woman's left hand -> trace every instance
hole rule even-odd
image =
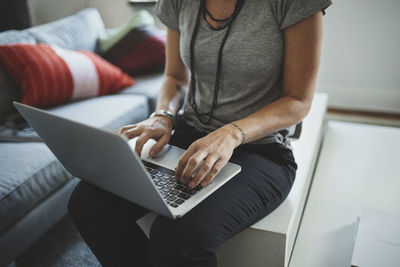
[[[232,155],[233,151],[241,142],[241,136],[233,125],[228,124],[212,132],[206,136],[195,141],[182,156],[176,169],[176,177],[178,181],[184,184],[189,184],[189,186],[193,188],[200,184],[204,186],[210,183],[219,172],[226,164]],[[201,164],[201,166],[196,174],[194,173]]]

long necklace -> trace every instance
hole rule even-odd
[[[197,36],[199,28],[201,17],[206,11],[206,0],[201,0],[200,6],[198,12],[196,21],[193,32],[192,37],[190,44],[190,60],[191,80],[190,84],[192,95],[192,101],[189,102],[200,122],[204,124],[209,124],[213,117],[215,108],[217,104],[218,99],[218,95],[220,87],[221,74],[223,50],[228,37],[230,33],[232,24],[235,19],[239,13],[243,5],[244,0],[237,0],[233,14],[226,20],[231,20],[222,28],[228,27],[221,43],[219,50],[217,62],[217,67],[215,83],[214,90],[213,102],[210,111],[206,112],[200,112],[198,109],[195,97],[196,93],[195,63],[194,51],[195,43]],[[201,116],[208,116],[205,120]]]

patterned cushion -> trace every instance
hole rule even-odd
[[[62,48],[74,50],[84,50],[95,51],[96,47],[97,39],[100,35],[104,33],[104,24],[97,10],[93,8],[90,8],[83,10],[74,15],[46,24],[34,27],[26,30],[36,38],[37,42],[56,45]]]
[[[5,44],[25,43],[35,44],[37,42],[36,41],[33,35],[26,31],[11,30],[9,31],[1,32],[0,35],[0,45]]]
[[[116,67],[97,56],[91,52],[85,51],[79,52],[61,49],[61,48],[44,44],[30,45],[17,44],[0,46],[0,62],[11,75],[15,81],[21,88],[22,94],[22,98],[21,102],[30,105],[43,107],[76,99],[108,94],[116,92],[126,87],[134,84],[133,80]]]
[[[145,11],[142,11],[135,13],[127,23],[121,27],[110,32],[106,35],[101,36],[99,40],[99,46],[103,57],[120,68],[124,71],[132,75],[141,74],[161,70],[163,69],[165,62],[165,38],[156,34],[156,31],[149,27],[154,21],[150,14]]]

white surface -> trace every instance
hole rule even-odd
[[[326,94],[317,93],[312,104],[312,109],[306,118],[303,122],[303,127],[300,139],[292,142],[294,156],[298,166],[295,182],[286,200],[274,211],[269,215],[252,226],[252,228],[280,233],[284,234],[288,231],[293,213],[297,207],[304,191],[306,177],[313,171],[311,168],[313,156],[317,154],[319,148],[320,138],[322,131],[322,126],[326,110],[326,106],[328,98]]]
[[[73,91],[71,99],[76,99],[92,97],[97,96],[99,92],[100,85],[100,81],[98,72],[94,63],[88,56],[82,53],[61,48],[57,46],[51,46],[57,55],[62,58],[68,67],[69,71],[71,74],[73,82]],[[53,77],[55,77],[55,73],[52,73]]]
[[[364,207],[362,213],[359,226],[357,231],[357,235],[352,260],[352,266],[367,267],[385,266],[386,267],[399,267],[400,263],[400,233],[399,229],[400,223],[400,214],[396,215],[387,213],[374,209]]]
[[[252,266],[263,266],[258,263],[266,263],[269,267],[278,266],[287,266],[296,236],[309,186],[320,144],[323,129],[322,128],[327,105],[328,98],[326,94],[317,93],[314,98],[313,104],[310,112],[303,122],[303,131],[299,140],[293,143],[294,154],[298,167],[295,182],[286,200],[273,212],[249,228],[242,232],[232,241],[222,246],[220,253],[222,258],[229,254],[235,260],[226,261],[230,265],[220,265],[224,267],[241,267],[248,264],[248,262],[252,262]],[[264,244],[269,244],[255,249],[245,245],[248,239],[246,235],[251,236],[254,232],[256,229],[258,236],[262,235],[259,241]],[[265,250],[270,250],[273,245],[275,252],[272,256]]]
[[[383,88],[369,88],[338,86],[332,86],[330,87],[320,87],[318,91],[327,93],[329,96],[329,108],[335,108],[353,110],[360,110],[372,112],[374,111],[388,113],[400,113],[400,90]]]
[[[28,4],[31,21],[33,26],[42,24],[50,22],[76,13],[83,9],[88,7],[87,0],[76,0],[72,1],[54,0],[30,0],[26,2]]]
[[[30,10],[29,10],[33,25],[37,25],[56,20],[75,13],[83,9],[90,7],[96,8],[101,15],[105,25],[108,28],[115,28],[120,26],[128,20],[136,9],[143,8],[150,12],[152,11],[152,5],[139,5],[132,7],[128,2],[128,0],[115,0],[111,1],[107,0],[75,0],[71,1],[57,0],[29,0],[28,3]]]
[[[328,97],[326,94],[317,93],[314,98],[312,108],[309,114],[303,122],[302,134],[299,140],[293,143],[293,151],[295,159],[298,165],[295,182],[286,200],[272,213],[251,227],[256,229],[286,234],[285,262],[285,266],[287,266],[294,243],[304,206],[316,160],[319,151],[323,128],[324,117],[326,112]]]
[[[400,114],[400,76],[398,71],[400,67],[400,32],[398,28],[400,24],[400,17],[397,13],[400,9],[400,0],[332,0],[333,4],[327,9],[327,13],[324,17],[324,30],[322,56],[320,71],[318,82],[320,91],[329,93],[329,105],[351,109],[357,109],[387,111],[394,111]]]
[[[329,122],[327,129],[313,182],[289,267],[341,267],[350,266],[354,240],[354,222],[361,213],[362,205],[397,214],[400,214],[400,162],[399,158],[400,144],[400,128],[395,128],[337,122]]]

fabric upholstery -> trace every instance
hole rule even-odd
[[[15,112],[15,110],[11,103],[14,101],[19,101],[20,99],[20,94],[21,94],[20,90],[10,76],[4,69],[0,64],[0,124],[3,117]]]
[[[0,46],[0,62],[11,75],[16,83],[21,87],[22,103],[34,106],[44,107],[76,99],[84,98],[114,93],[126,87],[134,84],[133,80],[119,69],[93,53],[88,51],[75,51],[67,50],[45,44],[17,44]]]
[[[15,223],[29,211],[71,179],[71,175],[61,166],[47,147],[42,143],[30,143],[1,143],[0,150],[0,233],[2,233]],[[58,107],[52,108],[50,111],[58,115],[97,127],[113,130],[130,123],[145,119],[148,115],[147,111],[148,107],[145,97],[139,96],[132,96],[112,95],[76,102]]]
[[[10,226],[17,221],[38,203],[55,190],[67,182],[71,177],[60,165],[45,145],[41,143],[2,143],[0,147],[0,218],[0,232],[4,232]]]
[[[103,57],[120,68],[124,71],[132,75],[162,70],[165,64],[165,38],[157,34],[155,30],[149,27],[154,23],[152,16],[145,10],[135,13],[128,22],[121,27],[113,30],[104,35],[99,37],[99,45]]]
[[[146,10],[140,10],[142,11],[135,12],[126,23],[119,27],[114,29],[109,29],[103,34],[99,36],[99,47],[101,51],[107,51],[115,45],[127,34],[134,28],[146,27],[149,26],[154,25],[154,19]]]
[[[27,31],[11,30],[9,31],[1,32],[0,35],[0,45],[5,44],[24,43],[28,43],[32,44],[36,43],[36,40],[34,36]]]
[[[0,266],[8,266],[9,263],[18,257],[43,235],[67,213],[66,206],[71,193],[79,180],[74,178],[55,191],[31,210],[13,225],[8,228],[6,232],[0,235]],[[38,266],[31,262],[27,265],[20,264],[23,266]]]
[[[149,111],[150,113],[154,111],[156,107],[158,95],[161,88],[164,76],[161,72],[157,72],[159,73],[155,73],[143,75],[133,76],[136,82],[135,85],[122,90],[120,94],[135,94],[142,95],[147,97],[150,110]]]
[[[21,90],[12,79],[5,69],[0,65],[0,121],[5,116],[11,113],[16,112],[12,105],[12,101],[20,101]],[[11,31],[0,32],[0,45],[20,43],[35,44],[36,41],[33,35],[26,31],[10,30]]]
[[[66,49],[75,50],[84,50],[95,51],[98,36],[104,33],[104,24],[97,10],[93,8],[89,8],[84,10],[83,10],[74,15],[46,24],[34,27],[27,30],[30,33],[36,38],[37,42],[55,45]]]
[[[105,96],[78,101],[49,109],[49,111],[59,116],[99,128],[104,128],[110,130],[115,130],[123,125],[142,120],[148,117],[148,105],[146,99],[147,97],[136,95],[125,96],[119,94],[113,95]]]

